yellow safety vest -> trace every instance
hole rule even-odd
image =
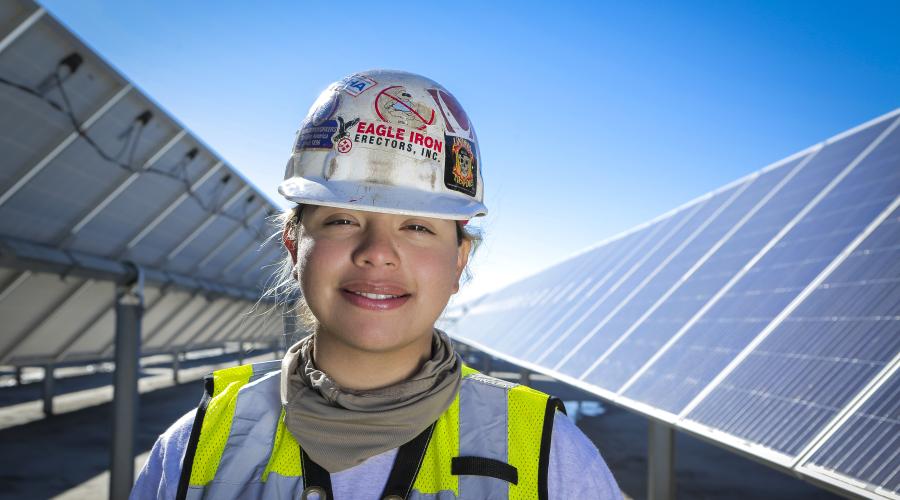
[[[527,387],[486,376],[464,365],[462,385],[454,401],[432,426],[399,449],[382,498],[393,499],[546,499],[551,434],[555,410],[564,410],[559,400]],[[204,397],[198,409],[183,463],[177,499],[221,498],[317,498],[331,500],[329,474],[309,459],[286,427],[279,394],[280,360],[218,370],[207,377]]]

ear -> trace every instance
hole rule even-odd
[[[469,240],[464,239],[458,247],[456,270],[456,278],[452,289],[452,293],[455,293],[459,291],[459,281],[468,261],[472,242]]]
[[[290,254],[293,266],[296,266],[297,260],[297,252],[296,227],[293,228],[296,233],[292,234],[292,226],[287,224],[283,230],[282,237],[283,244]],[[294,279],[300,279],[295,270],[293,273]]]

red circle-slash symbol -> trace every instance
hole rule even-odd
[[[348,138],[342,138],[337,145],[338,152],[344,154],[349,152],[352,148],[352,141]]]

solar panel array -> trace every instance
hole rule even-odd
[[[502,358],[582,387],[606,399],[811,478],[856,494],[900,498],[900,260],[900,109],[796,154],[662,216],[451,312],[444,325],[455,338]]]
[[[279,209],[206,145],[32,0],[0,1],[0,271],[0,312],[4,325],[0,338],[0,364],[44,363],[109,357],[113,351],[114,309],[114,281],[126,276],[136,264],[146,271],[143,349],[145,353],[184,350],[239,340],[271,342],[282,333],[279,312],[264,304],[252,311],[282,249],[270,240],[266,218]]]

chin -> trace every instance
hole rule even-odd
[[[331,334],[350,346],[360,350],[375,353],[387,353],[405,348],[420,339],[421,335],[413,332],[422,331],[422,328],[410,330],[407,324],[406,328],[399,327],[397,322],[384,322],[384,324],[375,324],[371,321],[367,321],[361,324],[353,324],[339,325],[334,329],[327,329]]]

